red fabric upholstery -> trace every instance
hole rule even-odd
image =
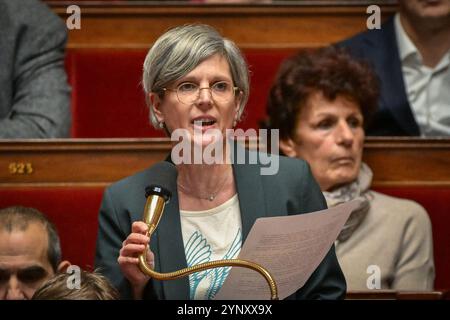
[[[435,285],[436,289],[450,289],[450,200],[450,188],[405,187],[391,188],[376,188],[376,190],[397,197],[411,199],[421,204],[427,211],[431,220],[433,231],[434,255],[434,259],[436,270],[436,274]]]
[[[270,89],[274,80],[279,67],[282,61],[296,52],[292,49],[251,49],[244,51],[244,52],[250,71],[250,95],[242,121],[238,127],[245,129],[253,128],[257,129],[260,127],[258,122],[265,117],[266,111],[266,104]]]
[[[147,50],[123,49],[119,50],[107,49],[73,49],[68,52],[66,60],[66,67],[72,87],[72,110],[73,116],[72,137],[77,138],[139,137],[161,137],[165,134],[160,130],[153,129],[148,120],[148,111],[145,105],[145,100],[141,84],[142,66]],[[245,129],[259,127],[258,122],[265,116],[266,99],[275,75],[282,60],[292,54],[295,50],[283,49],[254,49],[245,51],[251,73],[251,83],[250,98],[243,118],[238,127]]]
[[[68,54],[66,64],[70,82],[72,86],[72,137],[77,138],[138,137],[161,137],[165,135],[162,131],[153,129],[149,122],[148,113],[142,88],[140,84],[141,80],[142,64],[146,54],[145,50],[115,50],[92,49],[88,50],[71,50]]]
[[[57,227],[61,243],[63,259],[69,260],[73,264],[91,270],[94,264],[95,245],[96,241],[98,222],[97,217],[103,192],[103,188],[98,188],[54,187],[48,188],[38,187],[32,188],[29,187],[25,188],[0,188],[0,208],[18,205],[36,208],[46,215]]]

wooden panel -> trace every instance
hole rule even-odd
[[[71,140],[31,140],[0,142],[0,186],[11,186],[16,185],[31,186],[76,185],[103,186],[144,169],[154,163],[163,160],[170,153],[170,143],[167,139],[135,140],[131,139],[117,140],[108,139],[102,140],[75,139]],[[26,168],[28,163],[32,167],[32,172]]]
[[[100,140],[84,139],[72,140],[34,140],[0,141],[0,186],[4,186],[77,185],[88,185],[103,186],[144,169],[154,163],[163,160],[170,152],[170,141],[166,139],[104,139]],[[450,139],[390,138],[368,138],[365,145],[364,158],[374,172],[373,186],[430,186],[435,187],[450,186]]]
[[[445,291],[432,291],[428,292],[418,291],[403,291],[381,290],[369,290],[367,291],[348,291],[346,296],[346,300],[444,300],[449,298],[449,292]]]
[[[217,5],[204,6],[155,4],[138,2],[120,3],[106,5],[101,3],[93,4],[79,3],[81,10],[81,30],[70,30],[68,48],[107,47],[148,48],[168,28],[187,23],[203,23],[212,25],[243,48],[275,47],[280,48],[299,48],[323,46],[348,37],[366,29],[367,5],[360,4],[343,6],[315,5],[311,4],[284,6],[274,4],[270,5],[241,5],[237,6]],[[68,3],[48,1],[52,8],[64,21],[68,16],[66,9]],[[395,10],[395,5],[381,5],[382,19],[389,17]]]

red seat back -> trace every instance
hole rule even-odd
[[[142,50],[117,50],[93,49],[85,50],[79,49],[68,52],[66,63],[70,83],[72,87],[72,129],[71,134],[74,138],[157,137],[165,136],[162,131],[153,129],[149,122],[148,111],[145,104],[145,97],[140,84],[141,80],[142,66],[146,52]]]
[[[250,128],[258,129],[260,126],[258,122],[265,118],[266,110],[266,105],[270,90],[280,65],[283,60],[295,53],[295,49],[249,49],[244,51],[245,56],[250,69],[250,94],[248,103],[242,120],[242,122],[237,126],[246,130]]]
[[[153,129],[149,121],[143,90],[141,85],[142,67],[147,50],[141,49],[73,49],[68,52],[66,59],[66,67],[72,89],[72,108],[73,120],[71,133],[73,138],[146,137],[164,137],[163,131]],[[275,75],[282,60],[296,51],[290,49],[254,49],[245,51],[251,74],[251,82],[250,97],[242,121],[238,126],[243,129],[254,128],[259,128],[258,121],[265,117],[266,100]]]

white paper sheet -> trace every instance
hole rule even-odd
[[[260,264],[270,272],[274,278],[277,285],[279,299],[283,299],[292,294],[302,287],[323,259],[331,247],[352,211],[359,206],[359,200],[354,200],[329,209],[306,214],[276,217],[260,218],[256,220],[239,254],[239,259],[243,259]],[[261,300],[270,299],[270,289],[265,279],[258,272],[245,268],[233,267],[222,288],[217,294],[215,299],[226,300],[246,300],[250,299]]]

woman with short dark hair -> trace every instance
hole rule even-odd
[[[426,211],[418,204],[413,201],[391,197],[371,190],[372,172],[368,166],[361,161],[365,136],[364,127],[377,106],[378,92],[377,81],[372,71],[366,64],[351,59],[346,52],[331,47],[315,51],[299,53],[283,63],[271,90],[267,108],[268,118],[265,125],[271,128],[280,130],[280,149],[286,156],[302,158],[310,164],[313,175],[319,184],[329,207],[357,198],[362,200],[360,208],[351,214],[335,244],[339,262],[343,270],[350,290],[385,289],[408,290],[429,290],[433,288],[434,274],[433,251],[431,224]]]

